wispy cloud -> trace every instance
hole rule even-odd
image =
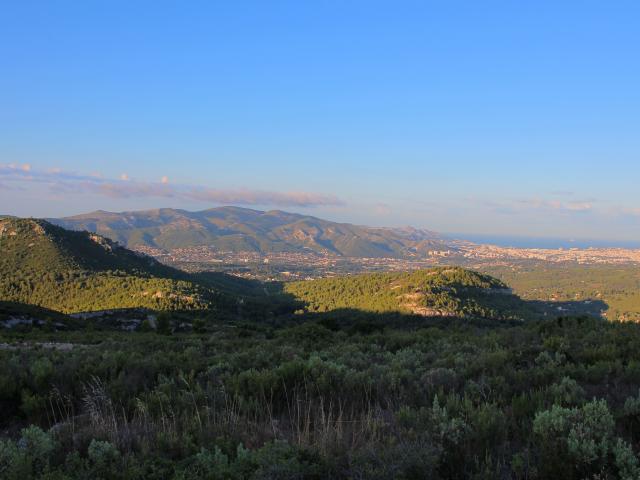
[[[616,207],[610,208],[608,213],[612,215],[621,216],[640,217],[640,208],[636,207],[621,207],[620,206]]]
[[[285,207],[341,206],[345,203],[335,196],[306,192],[277,192],[265,190],[239,189],[219,189],[201,186],[170,184],[167,176],[163,176],[158,183],[132,180],[127,173],[122,173],[119,179],[107,179],[98,174],[85,175],[58,169],[38,170],[33,168],[28,164],[0,164],[0,178],[5,184],[14,183],[36,182],[48,185],[56,193],[72,194],[83,193],[99,194],[113,198],[135,198],[154,197],[222,204],[253,205],[271,205]]]
[[[527,213],[538,212],[542,212],[546,214],[564,214],[562,215],[581,213],[587,213],[595,211],[593,200],[567,201],[563,201],[555,199],[530,198],[508,199],[490,199],[474,197],[468,197],[464,199],[467,206],[467,209],[469,204],[486,209],[492,212],[503,215],[521,215]]]
[[[640,217],[640,207],[612,205],[600,202],[592,198],[570,201],[552,199],[530,198],[528,199],[515,199],[499,201],[482,201],[477,203],[496,213],[504,215],[521,215],[527,213],[542,213],[546,215],[559,215],[563,216],[580,215],[596,215],[602,217]]]
[[[569,201],[551,200],[536,198],[530,199],[520,199],[512,202],[512,206],[521,207],[521,209],[536,210],[568,214],[569,213],[588,213],[594,210],[593,202],[589,201]]]
[[[378,203],[374,205],[373,210],[374,214],[378,216],[387,216],[391,215],[392,211],[392,210],[391,206],[385,203]]]
[[[591,202],[568,202],[561,206],[560,208],[570,211],[577,212],[587,212],[593,210],[593,206]]]

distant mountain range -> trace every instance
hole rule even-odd
[[[176,209],[162,209],[116,213],[99,211],[49,221],[65,228],[95,232],[131,248],[143,246],[167,250],[198,246],[209,246],[222,251],[250,251],[266,253],[279,252],[310,252],[332,254],[350,257],[423,257],[430,251],[440,251],[452,249],[451,245],[438,234],[427,230],[411,228],[376,228],[329,221],[310,216],[276,210],[264,211],[228,206],[193,212]]]

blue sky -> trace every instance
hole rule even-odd
[[[640,237],[640,61],[640,4],[634,1],[500,2],[319,1],[315,2],[33,2],[4,2],[0,24],[0,212],[28,216],[62,216],[96,209],[117,210],[162,207],[201,209],[227,203],[304,212],[336,220],[377,225],[411,225],[443,231],[630,240]]]

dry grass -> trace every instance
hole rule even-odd
[[[285,389],[286,405],[276,410],[273,399],[273,392],[269,392],[250,407],[237,396],[228,394],[221,386],[205,389],[191,378],[181,375],[177,386],[179,401],[166,395],[159,395],[135,398],[129,411],[112,400],[101,380],[95,376],[83,386],[84,393],[81,405],[75,407],[70,398],[62,397],[56,387],[50,392],[48,417],[52,426],[58,426],[57,431],[60,436],[71,435],[73,442],[76,437],[107,439],[124,452],[145,449],[156,443],[159,438],[178,443],[186,435],[215,439],[220,437],[234,438],[248,447],[258,447],[270,440],[279,439],[303,447],[311,447],[327,455],[341,451],[347,451],[373,444],[390,428],[390,422],[385,417],[383,407],[370,404],[364,398],[360,406],[338,399],[327,399],[307,385],[298,386],[292,390]]]

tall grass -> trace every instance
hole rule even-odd
[[[69,398],[63,398],[55,387],[51,390],[48,414],[53,431],[60,437],[70,436],[67,440],[78,444],[78,438],[96,438],[110,441],[124,453],[149,449],[161,439],[170,444],[179,444],[188,437],[195,437],[202,441],[213,441],[217,438],[231,438],[246,446],[254,448],[272,440],[284,440],[291,444],[311,448],[325,455],[352,450],[378,442],[384,433],[389,433],[393,423],[383,407],[363,399],[358,402],[340,398],[327,398],[306,384],[288,388],[284,384],[285,402],[274,402],[274,391],[265,392],[250,401],[237,395],[228,393],[223,386],[210,384],[202,385],[188,376],[182,374],[171,392],[153,391],[132,400],[130,407],[114,402],[100,378],[94,377],[83,385],[83,395],[81,403],[77,405]]]

